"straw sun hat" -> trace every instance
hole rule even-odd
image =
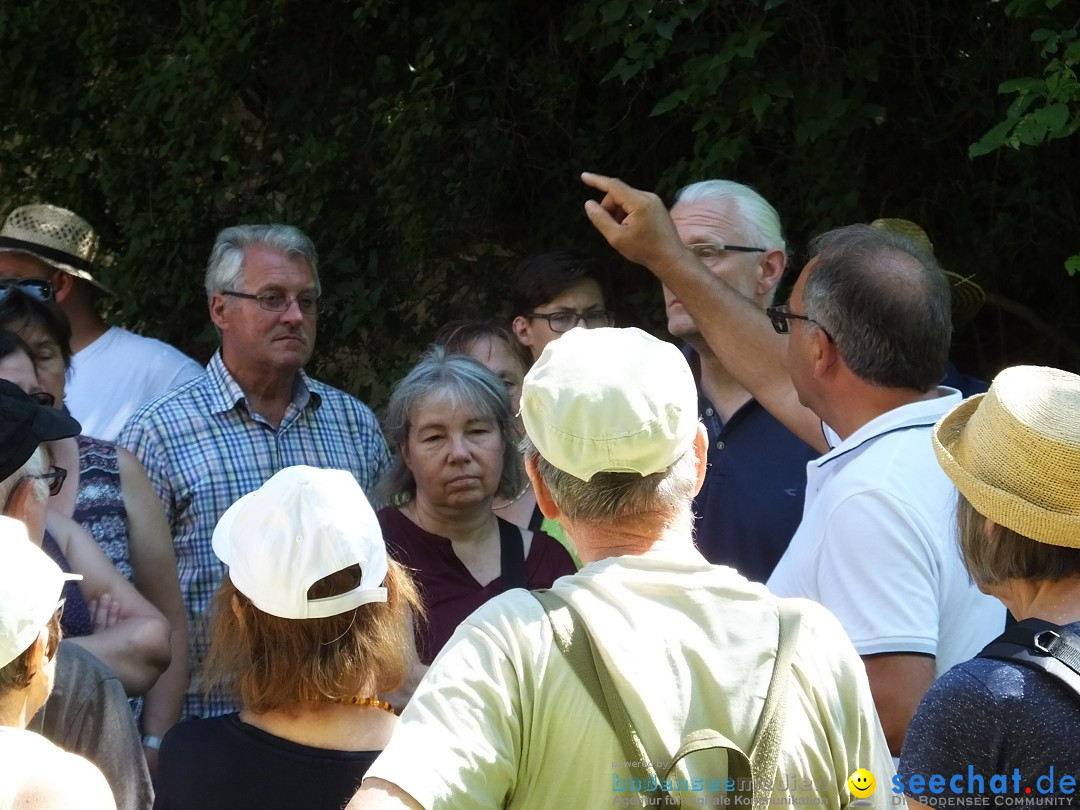
[[[985,292],[970,276],[966,277],[946,270],[945,274],[950,283],[953,329],[957,330],[968,323],[985,303]],[[935,255],[933,245],[924,229],[910,220],[891,218],[879,218],[870,223],[872,227],[898,234],[907,237],[932,255]]]
[[[33,204],[13,209],[0,228],[0,251],[15,251],[29,254],[66,273],[85,280],[104,292],[112,294],[110,290],[94,278],[92,273],[99,249],[99,239],[92,227],[86,221],[70,210],[47,204]]]
[[[1054,368],[1019,366],[1003,370],[994,380],[988,392],[965,400],[942,418],[933,430],[934,446],[940,465],[977,512],[1025,537],[1048,544],[1080,549],[1080,376]]]

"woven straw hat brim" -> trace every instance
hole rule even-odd
[[[1027,538],[1053,545],[1080,549],[1080,442],[1074,437],[1025,424],[1002,403],[992,387],[990,392],[972,397],[958,405],[940,420],[933,430],[933,444],[939,463],[957,488],[979,513]],[[1028,387],[1035,399],[1040,381],[1030,377],[1014,380],[1014,385]],[[1061,420],[1076,420],[1078,411],[1071,409],[1060,416]],[[1041,368],[1077,380],[1074,374]]]

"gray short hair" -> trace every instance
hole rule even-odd
[[[208,263],[205,278],[205,289],[208,297],[217,292],[238,290],[246,250],[255,245],[264,245],[286,257],[303,260],[310,268],[315,280],[317,294],[322,292],[318,274],[318,259],[314,245],[308,236],[294,226],[281,224],[241,225],[226,228],[218,233]]]
[[[962,493],[958,493],[956,518],[958,542],[965,567],[975,584],[979,586],[993,585],[1012,579],[1022,579],[1040,581],[1058,581],[1080,573],[1080,549],[1043,543],[1029,538],[996,523],[987,531],[985,519]]]
[[[747,239],[755,243],[753,247],[787,250],[779,215],[775,208],[759,193],[752,187],[732,181],[716,179],[698,182],[685,186],[676,193],[673,206],[680,203],[691,204],[701,202],[712,202],[729,201],[733,204],[742,229]]]
[[[666,470],[644,476],[630,472],[603,472],[595,474],[589,481],[582,480],[554,466],[541,455],[527,436],[520,443],[524,457],[536,461],[537,471],[560,511],[571,520],[591,524],[612,523],[647,514],[677,515],[684,510],[689,515],[697,484],[698,468],[697,456],[692,446]]]
[[[928,391],[944,379],[951,338],[950,290],[948,280],[935,258],[905,236],[866,225],[850,225],[821,234],[810,245],[816,264],[806,281],[803,295],[806,314],[829,333],[847,367],[863,381],[886,387]]]
[[[5,479],[0,482],[0,507],[6,505],[18,483],[27,476],[40,475],[48,471],[48,459],[45,449],[39,445],[23,465]],[[49,496],[49,484],[41,479],[33,481],[39,499],[46,500]]]
[[[516,446],[517,436],[510,409],[508,394],[504,382],[471,356],[450,353],[442,346],[431,347],[420,361],[396,386],[390,397],[383,423],[384,432],[395,452],[391,465],[383,474],[376,486],[376,496],[381,502],[399,505],[409,502],[416,495],[416,480],[404,461],[401,450],[407,444],[413,413],[428,397],[446,397],[455,405],[475,408],[479,413],[495,422],[504,445],[503,466],[497,493],[506,498],[514,498],[520,494],[525,485],[524,471],[520,454]]]

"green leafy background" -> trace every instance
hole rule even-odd
[[[956,334],[955,355],[964,369],[987,376],[1017,361],[1080,367],[1077,327],[1080,232],[1076,127],[1080,126],[1078,4],[1047,0],[870,3],[676,0],[490,1],[139,0],[30,0],[0,4],[0,101],[0,212],[36,200],[76,209],[96,226],[107,250],[102,277],[120,294],[108,302],[110,319],[175,343],[202,361],[216,346],[200,287],[204,264],[217,229],[237,222],[286,221],[304,228],[319,246],[328,311],[322,318],[314,373],[378,405],[442,322],[454,317],[506,314],[507,277],[518,257],[535,250],[575,245],[605,260],[620,321],[664,333],[658,286],[644,270],[622,264],[585,221],[580,170],[600,170],[668,196],[683,183],[725,176],[754,185],[779,208],[796,252],[823,228],[885,216],[913,219],[926,227],[946,268],[974,278],[987,292],[987,306]]]

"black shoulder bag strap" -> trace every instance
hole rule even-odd
[[[1023,665],[1046,672],[1064,684],[1080,701],[1080,637],[1068,629],[1041,619],[1031,618],[1015,623],[978,653],[980,657],[1014,661]]]
[[[526,583],[524,567],[524,552],[523,539],[520,528],[502,519],[497,519],[500,535],[501,573],[503,589],[522,588],[526,587]]]

